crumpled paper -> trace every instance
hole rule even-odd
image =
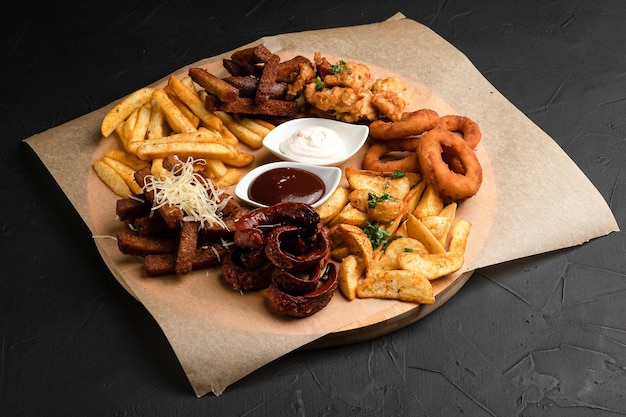
[[[99,128],[103,116],[113,104],[25,140],[40,158],[95,236],[94,241],[115,278],[148,310],[159,324],[177,356],[197,396],[213,393],[218,396],[231,384],[287,353],[313,342],[328,339],[350,342],[393,330],[409,318],[414,321],[440,306],[459,289],[475,269],[541,253],[577,245],[619,230],[613,214],[595,187],[555,142],[516,108],[489,83],[462,53],[427,27],[398,14],[387,21],[360,26],[286,34],[262,38],[241,48],[262,43],[272,51],[287,56],[294,53],[322,54],[365,63],[377,69],[386,69],[410,82],[416,95],[413,106],[431,107],[438,111],[465,115],[478,122],[484,137],[477,150],[486,177],[478,194],[463,205],[458,214],[472,223],[465,264],[457,274],[434,283],[437,299],[435,306],[421,307],[389,300],[359,300],[349,303],[338,294],[322,312],[306,319],[297,320],[280,317],[268,310],[263,293],[243,294],[230,290],[219,278],[219,271],[197,271],[184,277],[144,278],[140,260],[120,254],[112,237],[122,226],[115,218],[115,197],[99,182],[90,164],[115,142],[101,139]],[[189,65],[214,68],[233,51]],[[372,333],[370,325],[379,326]]]

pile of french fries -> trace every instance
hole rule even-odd
[[[339,288],[348,301],[357,298],[380,298],[395,299],[422,304],[432,304],[435,300],[431,281],[459,271],[464,262],[464,256],[471,225],[468,221],[456,218],[457,203],[445,204],[436,190],[424,182],[418,174],[408,173],[398,176],[393,173],[385,173],[363,170],[349,167],[344,170],[350,187],[338,187],[330,198],[317,209],[323,222],[330,227],[330,237],[333,244],[332,257],[339,262]],[[375,225],[384,237],[378,246],[374,245],[366,230]]]
[[[240,169],[249,165],[255,161],[254,154],[240,150],[246,147],[252,151],[261,148],[263,139],[275,125],[259,119],[245,117],[220,111],[210,111],[205,108],[206,90],[197,87],[189,75],[177,76],[171,74],[165,87],[145,87],[133,92],[118,102],[105,116],[101,124],[101,132],[104,137],[108,137],[115,132],[119,138],[120,148],[108,153],[93,163],[93,168],[101,180],[117,195],[123,197],[139,194],[141,190],[134,179],[134,172],[146,166],[151,166],[152,174],[158,177],[166,173],[162,165],[163,158],[169,155],[176,155],[181,159],[192,158],[203,162],[197,166],[204,171],[217,187],[227,187],[238,182],[241,175]]]

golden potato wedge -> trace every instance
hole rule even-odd
[[[348,195],[349,191],[346,187],[338,186],[327,200],[316,209],[316,210],[320,217],[320,221],[324,224],[328,224],[346,205],[348,202]]]
[[[427,279],[432,280],[445,276],[457,271],[462,267],[464,260],[464,253],[458,249],[446,252],[425,254],[417,252],[405,252],[398,254],[397,260],[401,269],[419,273]]]
[[[372,243],[370,241],[368,237],[362,229],[357,226],[346,224],[339,224],[330,228],[329,235],[332,239],[338,238],[342,240],[349,249],[351,254],[353,254],[363,259],[366,268],[369,266],[372,259],[373,251]]]
[[[443,208],[444,204],[438,192],[434,186],[428,185],[425,189],[413,213],[418,219],[428,216],[438,215]]]
[[[339,288],[342,294],[350,301],[355,299],[358,283],[365,271],[365,263],[356,256],[354,255],[349,255],[341,261],[338,273]]]
[[[393,239],[385,249],[381,258],[386,257],[382,263],[384,264],[384,269],[400,269],[397,258],[399,254],[407,252],[428,253],[427,249],[422,242],[416,239],[407,237]]]
[[[394,299],[421,304],[433,304],[435,300],[431,283],[419,273],[405,270],[384,270],[373,273],[368,273],[365,279],[359,282],[357,288],[357,296],[360,298],[377,298]]]
[[[105,115],[101,124],[101,132],[104,137],[108,137],[116,128],[121,123],[125,120],[137,109],[144,105],[149,104],[153,96],[154,88],[146,87],[133,92],[121,100]]]
[[[367,213],[369,202],[369,197],[372,192],[368,189],[363,188],[361,189],[354,189],[349,192],[348,198],[349,202],[353,207],[362,212]]]
[[[451,230],[450,235],[449,251],[458,251],[465,252],[467,242],[471,227],[471,223],[466,220],[459,220],[454,223]]]
[[[425,188],[425,181],[419,181],[416,185],[412,186],[410,191],[408,195],[406,196],[404,200],[407,208],[407,212],[412,213],[416,208]]]
[[[403,200],[393,198],[391,199],[387,199],[375,203],[375,205],[371,204],[368,206],[367,211],[368,218],[373,222],[384,224],[388,224],[403,216],[405,212],[405,204]]]
[[[408,176],[403,176],[399,178],[394,178],[388,173],[384,173],[365,170],[360,170],[350,166],[345,168],[346,177],[350,185],[353,190],[365,189],[377,195],[382,195],[387,193],[398,199],[402,200],[409,194],[411,187],[411,182]]]
[[[339,224],[347,224],[356,226],[361,227],[365,227],[369,221],[368,214],[357,209],[350,204],[346,204],[340,212],[330,221],[329,225],[332,227]]]
[[[409,213],[407,219],[406,227],[407,225],[408,236],[419,240],[423,243],[430,253],[441,253],[445,252],[445,248],[443,246],[426,226],[416,217],[412,214]]]
[[[446,247],[450,233],[452,227],[455,222],[456,215],[457,203],[450,203],[443,208],[439,215],[447,219],[446,228],[440,242],[444,247]]]
[[[449,223],[449,218],[437,215],[431,215],[421,218],[420,220],[425,227],[428,228],[435,238],[445,247],[445,242],[447,239],[447,234],[450,230]]]

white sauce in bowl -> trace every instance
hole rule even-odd
[[[302,162],[317,163],[336,158],[346,152],[344,143],[337,133],[331,129],[321,126],[306,126],[289,137],[280,144],[280,151],[286,155],[297,159]]]

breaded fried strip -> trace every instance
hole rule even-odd
[[[238,113],[288,117],[296,117],[297,113],[297,103],[293,101],[277,100],[271,99],[262,104],[256,103],[254,99],[239,97],[236,101],[228,103],[221,102],[214,96],[206,96],[205,104],[208,109],[214,111],[222,111],[230,113]]]
[[[217,97],[224,102],[233,102],[238,98],[239,94],[238,90],[234,87],[206,70],[202,68],[193,67],[189,69],[189,74],[192,79],[209,93]]]
[[[166,232],[170,230],[168,226],[164,220],[161,216],[157,215],[158,216],[148,216],[136,218],[133,220],[132,224],[137,233],[141,235],[148,236]]]
[[[223,59],[223,66],[227,71],[227,72],[233,76],[249,76],[249,75],[243,67],[231,59]]]
[[[148,255],[144,257],[144,265],[147,276],[160,276],[175,273],[176,261],[176,254],[160,254]],[[227,253],[227,249],[220,244],[200,247],[196,249],[192,267],[193,270],[201,269],[219,265],[223,256]]]
[[[247,76],[232,76],[224,78],[224,80],[235,87],[239,90],[239,96],[242,97],[250,98],[255,96],[259,82],[258,78],[245,75]],[[272,86],[270,93],[270,99],[284,99],[287,88],[287,85],[282,82],[275,82]]]
[[[132,232],[124,231],[117,234],[117,241],[120,252],[124,254],[136,256],[143,256],[151,254],[175,253],[178,248],[178,242],[176,239],[160,238],[149,236],[141,236]]]
[[[275,84],[276,76],[278,69],[278,65],[280,61],[280,57],[273,53],[265,64],[259,81],[256,93],[254,98],[256,103],[263,104],[267,102],[270,98],[272,89]]]
[[[164,205],[158,209],[158,211],[170,229],[174,229],[178,227],[183,218],[183,214],[179,207],[171,205]],[[150,167],[147,167],[135,172],[135,178],[140,187],[144,188],[145,184],[145,180],[147,176],[152,175]],[[154,200],[154,192],[148,189],[144,194],[148,201],[152,204]]]
[[[129,198],[123,198],[117,200],[116,205],[116,214],[120,220],[124,222],[133,220],[133,219],[147,215],[149,212],[151,207],[151,203],[147,199]]]
[[[257,76],[258,69],[255,64],[266,63],[271,58],[272,54],[262,43],[256,46],[235,51],[231,56],[231,59],[243,68],[247,74]]]
[[[199,222],[183,222],[180,229],[180,235],[175,266],[175,271],[177,275],[184,275],[192,271],[193,265],[193,260],[195,256],[196,248],[197,245]]]

